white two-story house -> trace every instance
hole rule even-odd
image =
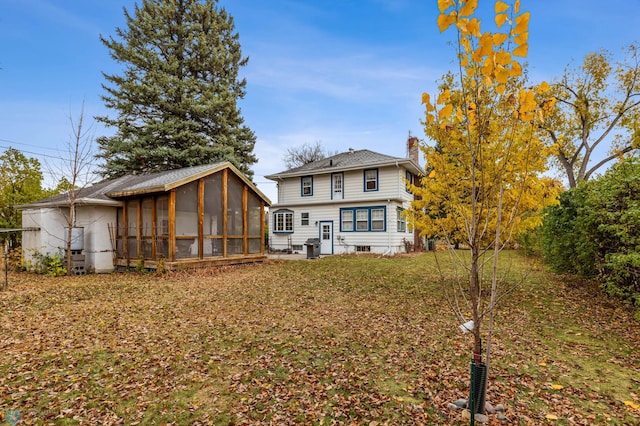
[[[413,181],[424,172],[419,166],[417,138],[409,137],[408,144],[409,158],[400,158],[378,153],[366,149],[349,151],[265,177],[277,182],[278,187],[278,201],[269,210],[269,243],[272,250],[289,250],[302,253],[308,240],[315,238],[320,239],[319,254],[323,255],[368,252],[390,255],[405,251],[407,243],[414,244],[414,236],[402,212],[409,207],[414,195],[407,189],[407,181]]]

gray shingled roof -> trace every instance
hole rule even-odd
[[[299,176],[309,174],[319,174],[324,172],[329,173],[343,170],[363,168],[370,166],[388,165],[397,163],[410,164],[419,171],[419,165],[406,158],[395,157],[364,149],[345,152],[320,160],[309,163],[302,166],[266,176],[265,177],[269,179],[275,179],[293,176]]]
[[[222,167],[225,163],[215,163],[213,164],[201,165],[166,171],[145,175],[141,175],[131,176],[131,180],[110,189],[106,194],[114,195],[119,193],[132,192],[136,193],[169,189],[174,184],[178,182],[185,182],[199,178],[202,174],[206,174],[213,169]]]
[[[88,187],[82,188],[76,193],[76,202],[83,203],[91,202],[95,204],[117,204],[117,202],[106,195],[109,192],[114,188],[122,186],[136,176],[125,176],[114,179],[106,180]],[[65,193],[43,199],[33,203],[17,206],[17,208],[29,208],[51,206],[64,206],[69,204],[70,193]]]
[[[219,163],[196,166],[149,174],[123,176],[118,178],[103,181],[89,187],[80,189],[76,194],[76,203],[81,204],[112,205],[120,205],[119,201],[114,198],[118,197],[155,192],[166,191],[176,186],[182,185],[227,167],[231,168],[242,178],[270,205],[270,201],[247,179],[228,162]],[[51,197],[29,204],[15,207],[22,209],[43,207],[64,206],[69,205],[69,194],[67,193]]]

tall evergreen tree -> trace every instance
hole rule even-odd
[[[128,173],[144,173],[229,160],[248,176],[252,177],[250,166],[257,161],[253,153],[255,135],[245,124],[236,101],[244,97],[246,81],[238,76],[239,68],[247,64],[248,58],[242,57],[238,34],[235,30],[232,17],[222,8],[218,8],[216,0],[142,0],[142,6],[136,4],[133,16],[124,7],[127,29],[115,28],[118,39],[101,37],[101,41],[108,48],[113,59],[124,65],[122,75],[102,73],[108,83],[102,85],[107,94],[102,97],[108,109],[117,111],[117,117],[102,116],[95,119],[117,130],[115,135],[96,139],[100,149],[98,158],[104,159],[101,172],[106,177],[116,177]]]

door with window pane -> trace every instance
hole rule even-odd
[[[333,254],[333,221],[320,221],[320,255],[328,255]]]

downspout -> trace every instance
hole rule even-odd
[[[390,254],[392,250],[391,243],[391,232],[387,222],[386,226],[386,230],[388,238],[388,247],[387,251],[383,253],[383,256],[386,256]],[[390,217],[389,211],[390,213],[391,200],[387,199],[387,216],[386,220],[388,223],[388,217]]]
[[[387,251],[383,253],[383,256],[386,256],[390,254],[392,250],[391,241],[391,232],[389,224],[387,223],[386,230],[388,238],[388,246]],[[391,201],[389,198],[387,201],[387,218],[390,217],[391,207]],[[395,161],[396,168],[400,170],[400,167],[398,161]],[[401,196],[399,191],[397,194],[397,198],[401,200]],[[398,187],[397,190],[400,191],[400,187]],[[388,222],[388,218],[387,221]]]

